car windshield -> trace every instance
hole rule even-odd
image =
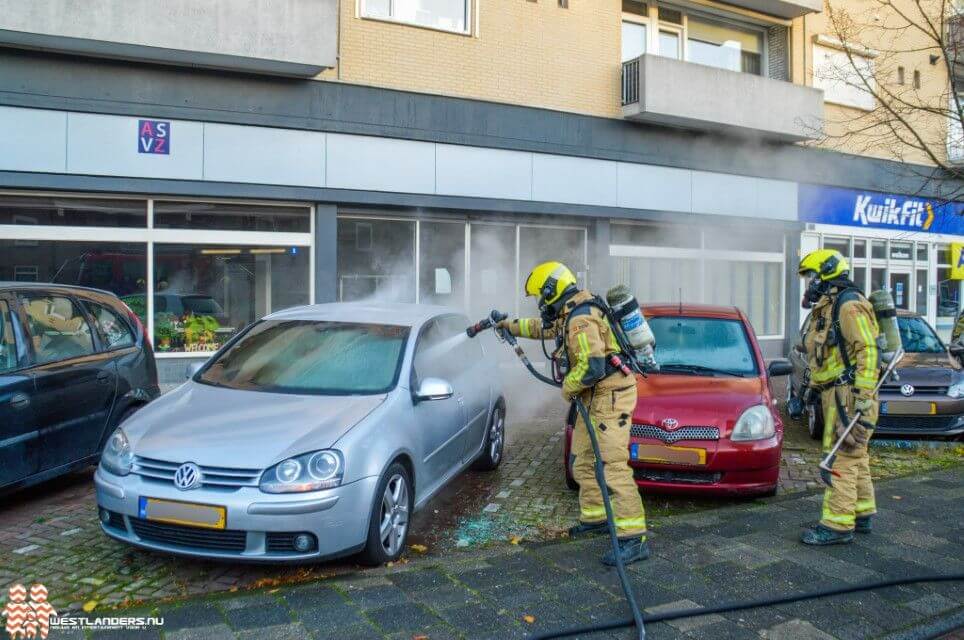
[[[730,375],[742,376],[758,374],[756,361],[746,331],[739,320],[677,316],[653,317],[649,322],[656,340],[655,356],[662,370],[668,373],[698,375]]]
[[[223,314],[223,310],[216,300],[208,296],[193,295],[191,296],[182,296],[182,305],[186,311],[198,315],[218,315]]]
[[[268,320],[256,324],[247,331],[200,374],[196,381],[206,384],[236,389],[280,393],[319,395],[373,395],[387,392],[396,385],[409,327],[376,324],[294,320]]]
[[[898,317],[898,326],[901,340],[904,350],[909,353],[940,353],[945,350],[944,346],[929,324],[922,317]]]

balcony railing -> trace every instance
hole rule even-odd
[[[622,75],[622,97],[621,104],[624,106],[639,102],[639,58],[623,62]]]

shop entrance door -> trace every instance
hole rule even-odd
[[[889,275],[889,287],[893,296],[895,305],[898,309],[911,310],[912,300],[911,291],[911,274],[910,270],[892,270]]]

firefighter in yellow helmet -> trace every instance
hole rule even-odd
[[[828,452],[845,429],[856,411],[860,411],[861,417],[841,446],[832,469],[839,474],[825,492],[820,523],[803,532],[802,541],[807,545],[826,545],[853,542],[854,531],[870,534],[872,515],[876,512],[874,492],[869,467],[868,443],[878,416],[878,400],[874,391],[878,378],[878,327],[872,305],[849,277],[849,264],[836,250],[822,249],[810,253],[801,260],[798,271],[808,282],[803,302],[805,308],[812,307],[810,329],[805,338],[805,348],[808,356],[812,385],[820,394],[824,419],[823,450]]]
[[[643,505],[628,462],[631,418],[637,399],[635,375],[625,373],[610,362],[610,356],[620,352],[613,329],[589,292],[578,288],[575,275],[561,262],[546,262],[535,267],[526,280],[525,295],[537,298],[541,317],[504,321],[498,325],[518,337],[537,339],[556,338],[555,361],[565,363],[562,396],[568,403],[578,396],[587,408],[598,438],[607,486],[610,492],[621,557],[626,564],[646,559],[650,553],[646,538],[647,529]],[[572,537],[605,532],[607,527],[603,498],[594,473],[594,454],[586,428],[577,414],[571,449],[573,474],[580,487],[580,523],[569,530]],[[604,564],[615,566],[615,559],[611,550],[601,559]]]

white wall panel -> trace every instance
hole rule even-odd
[[[757,204],[756,217],[783,220],[795,221],[798,217],[798,184],[794,182],[757,178],[753,178],[757,184]]]
[[[68,134],[67,173],[103,175],[130,176],[169,179],[203,180],[203,123],[155,118],[170,123],[169,155],[138,153],[139,125],[140,118],[73,113],[69,113],[67,122]]]
[[[618,206],[628,208],[689,212],[692,210],[692,202],[693,172],[689,170],[619,162],[618,167]]]
[[[522,200],[530,200],[532,195],[532,153],[455,145],[438,144],[436,148],[436,193],[446,195],[500,198]]]
[[[64,172],[66,167],[66,148],[67,114],[63,112],[9,107],[0,107],[0,170],[48,172]]]
[[[617,201],[617,162],[601,160],[544,154],[534,154],[533,167],[532,200],[541,201],[610,206],[615,206]]]
[[[204,179],[216,181],[321,187],[325,186],[325,133],[208,123],[204,125]]]
[[[435,193],[435,145],[432,143],[340,134],[327,134],[327,187],[335,188],[422,193]]]
[[[758,211],[757,186],[753,178],[724,174],[693,171],[693,212],[697,213],[749,217],[755,217]]]

